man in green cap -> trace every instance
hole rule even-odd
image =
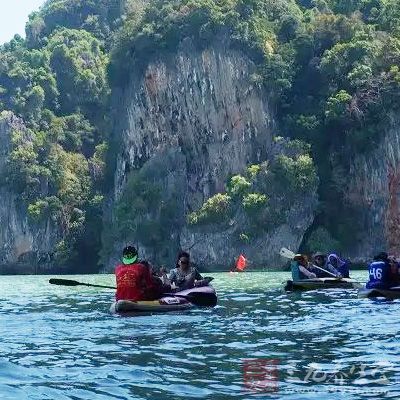
[[[162,284],[160,280],[154,277],[151,272],[151,267],[147,261],[138,261],[138,252],[134,246],[128,246],[123,249],[122,258],[122,264],[118,265],[115,270],[116,280],[117,285],[116,300],[129,300],[133,301],[154,300],[160,297],[162,293]]]

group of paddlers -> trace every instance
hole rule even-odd
[[[117,288],[116,293],[116,300],[124,300],[139,301],[154,300],[159,298],[164,294],[207,285],[212,278],[203,278],[197,270],[190,263],[190,255],[186,252],[179,252],[177,259],[176,266],[167,274],[166,269],[162,267],[157,270],[147,261],[138,259],[138,252],[134,246],[128,246],[124,248],[122,255],[122,263],[116,267],[115,272]]]
[[[295,262],[292,269],[293,280],[320,278],[332,277],[341,278],[349,278],[349,266],[350,262],[346,260],[342,260],[337,254],[333,253],[328,255],[321,252],[317,252],[312,257],[310,262],[307,256],[302,254],[297,254],[293,257]]]
[[[332,277],[339,278],[349,278],[349,271],[350,261],[341,259],[338,255],[334,253],[327,255],[318,251],[312,257],[310,262],[307,256],[302,254],[296,254],[293,259],[295,261],[292,266],[293,281],[297,281],[305,279],[310,279]],[[390,256],[385,252],[381,252],[374,257],[372,262],[368,264],[368,269],[369,279],[366,285],[366,289],[388,289],[400,285],[400,263],[394,256]]]
[[[116,300],[128,300],[137,301],[158,299],[164,294],[207,285],[212,278],[203,278],[198,271],[190,263],[190,255],[186,252],[179,252],[176,265],[168,274],[165,268],[155,270],[148,261],[138,259],[138,253],[135,247],[127,246],[123,251],[121,264],[116,267],[115,271],[117,287]],[[293,257],[292,269],[293,281],[298,281],[306,279],[327,278],[335,278],[340,279],[349,278],[349,270],[350,262],[343,259],[334,253],[328,255],[321,252],[316,252],[309,261],[307,255],[297,254]],[[396,258],[382,252],[375,256],[373,261],[368,265],[369,279],[366,286],[369,289],[387,289],[400,285],[400,265]]]

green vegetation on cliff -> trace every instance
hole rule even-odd
[[[13,131],[5,178],[2,182],[8,185],[25,200],[28,213],[34,223],[51,217],[64,239],[55,252],[56,262],[71,264],[78,253],[77,246],[81,250],[98,251],[100,240],[100,229],[92,230],[95,236],[87,237],[86,233],[91,230],[87,225],[88,220],[101,227],[101,201],[104,184],[103,180],[108,137],[107,116],[110,90],[106,71],[108,63],[107,40],[113,28],[117,26],[121,7],[120,1],[47,1],[40,11],[31,15],[26,27],[27,35],[26,41],[19,36],[0,47],[0,110],[11,111],[22,119],[25,127],[21,132]]]
[[[297,140],[295,141],[282,141],[282,154],[277,155],[271,162],[264,162],[260,164],[251,165],[247,168],[246,176],[238,175],[232,176],[227,184],[227,193],[219,193],[208,199],[204,203],[198,210],[188,214],[188,223],[194,228],[200,228],[205,225],[214,225],[219,231],[233,226],[239,239],[246,241],[254,239],[267,232],[273,230],[286,221],[286,217],[291,208],[298,205],[300,201],[304,201],[304,195],[312,195],[317,190],[318,179],[314,163],[309,154],[310,146]]]

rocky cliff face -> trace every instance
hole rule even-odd
[[[152,63],[147,67],[143,75],[135,76],[132,84],[124,94],[126,106],[119,118],[129,121],[122,132],[123,152],[119,155],[116,176],[116,193],[121,191],[128,170],[142,166],[145,161],[166,148],[179,148],[187,159],[189,194],[197,196],[200,200],[218,191],[223,190],[227,174],[242,170],[246,163],[264,160],[271,148],[274,123],[267,97],[250,82],[250,75],[255,72],[253,65],[240,54],[226,50],[209,49],[199,53],[190,49],[180,51],[176,57]]]
[[[159,178],[165,197],[173,195],[180,211],[170,235],[167,251],[152,249],[145,245],[140,237],[128,237],[115,241],[111,257],[104,262],[109,268],[124,244],[131,240],[139,244],[142,254],[153,258],[156,253],[171,262],[179,248],[190,249],[195,262],[203,266],[228,266],[239,253],[245,251],[256,265],[268,265],[276,267],[284,262],[276,255],[282,245],[298,248],[305,231],[312,221],[316,204],[316,193],[311,193],[310,198],[294,205],[288,213],[286,222],[249,246],[238,245],[230,237],[230,230],[217,233],[196,233],[187,228],[185,221],[187,213],[196,209],[209,197],[224,190],[229,175],[243,172],[249,164],[269,160],[276,149],[273,140],[276,127],[274,123],[273,106],[265,92],[251,81],[256,71],[254,65],[240,52],[216,46],[201,51],[191,47],[190,43],[185,43],[174,57],[162,58],[149,64],[141,75],[133,73],[131,85],[123,92],[117,114],[120,122],[115,134],[121,140],[115,174],[115,192],[110,204],[115,204],[124,191],[128,174],[150,164],[158,164],[157,170],[163,170],[163,176]],[[169,162],[164,163],[167,153]]]
[[[43,272],[50,264],[51,255],[54,250],[54,246],[58,236],[56,230],[51,225],[49,221],[40,225],[32,225],[28,218],[26,205],[17,194],[13,193],[9,185],[5,185],[2,178],[2,183],[0,190],[0,273],[28,273]],[[11,150],[11,135],[14,130],[22,132],[26,141],[32,140],[21,120],[16,117],[10,112],[3,112],[0,116],[0,176],[4,176],[8,157]]]
[[[397,117],[392,117],[386,131],[382,134],[382,138],[378,147],[372,151],[365,154],[355,156],[350,164],[350,168],[347,175],[345,189],[345,200],[356,209],[360,211],[359,219],[360,229],[359,237],[352,248],[348,249],[348,256],[355,260],[364,261],[382,250],[396,255],[400,255],[400,128],[400,123]]]

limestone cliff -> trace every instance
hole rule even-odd
[[[110,249],[104,258],[106,268],[111,266],[123,244],[132,241],[140,245],[141,254],[160,262],[172,262],[178,248],[190,249],[195,262],[204,267],[227,267],[235,256],[244,251],[256,266],[266,266],[277,267],[285,262],[277,256],[280,246],[298,247],[305,231],[312,222],[316,204],[315,190],[301,200],[297,200],[287,212],[283,223],[249,245],[244,246],[231,238],[232,228],[221,232],[193,231],[186,224],[186,215],[196,209],[208,198],[216,193],[224,191],[228,178],[234,174],[242,173],[248,165],[272,159],[277,150],[273,137],[277,130],[274,121],[274,106],[267,93],[254,82],[255,67],[247,57],[238,51],[218,45],[201,50],[193,48],[188,41],[181,46],[176,55],[161,57],[147,65],[141,74],[132,71],[131,83],[118,97],[116,113],[119,121],[114,136],[119,139],[115,178],[115,190],[108,209],[113,209],[126,190],[126,183],[129,175],[145,168],[153,170],[147,174],[147,182],[157,180],[161,188],[163,202],[173,199],[179,214],[174,216],[173,223],[164,233],[166,239],[164,248],[152,248],[143,237],[144,232],[137,229],[135,235],[104,239]],[[108,217],[117,224],[114,212]],[[156,218],[160,213],[154,212],[151,218]],[[139,188],[132,196],[141,194]]]
[[[7,159],[11,150],[11,138],[12,132],[16,130],[23,134],[24,140],[29,142],[32,138],[20,119],[16,117],[10,112],[3,112],[0,116],[0,146],[1,150],[0,159],[0,174],[1,178],[0,195],[0,273],[28,273],[43,272],[50,266],[51,260],[51,255],[54,250],[54,246],[58,237],[56,229],[47,221],[39,225],[33,224],[29,221],[26,205],[18,194],[14,193],[9,184],[5,184],[5,175],[7,164]]]
[[[382,137],[378,146],[374,149],[364,154],[357,154],[350,160],[349,171],[345,171],[346,178],[341,177],[337,179],[344,183],[345,201],[359,211],[358,219],[359,227],[359,235],[358,239],[351,248],[347,249],[348,256],[355,260],[364,261],[378,252],[385,251],[396,255],[400,254],[400,206],[399,202],[400,194],[400,123],[397,117],[392,116],[388,123],[386,131],[382,132]],[[338,169],[336,174],[338,178]]]

